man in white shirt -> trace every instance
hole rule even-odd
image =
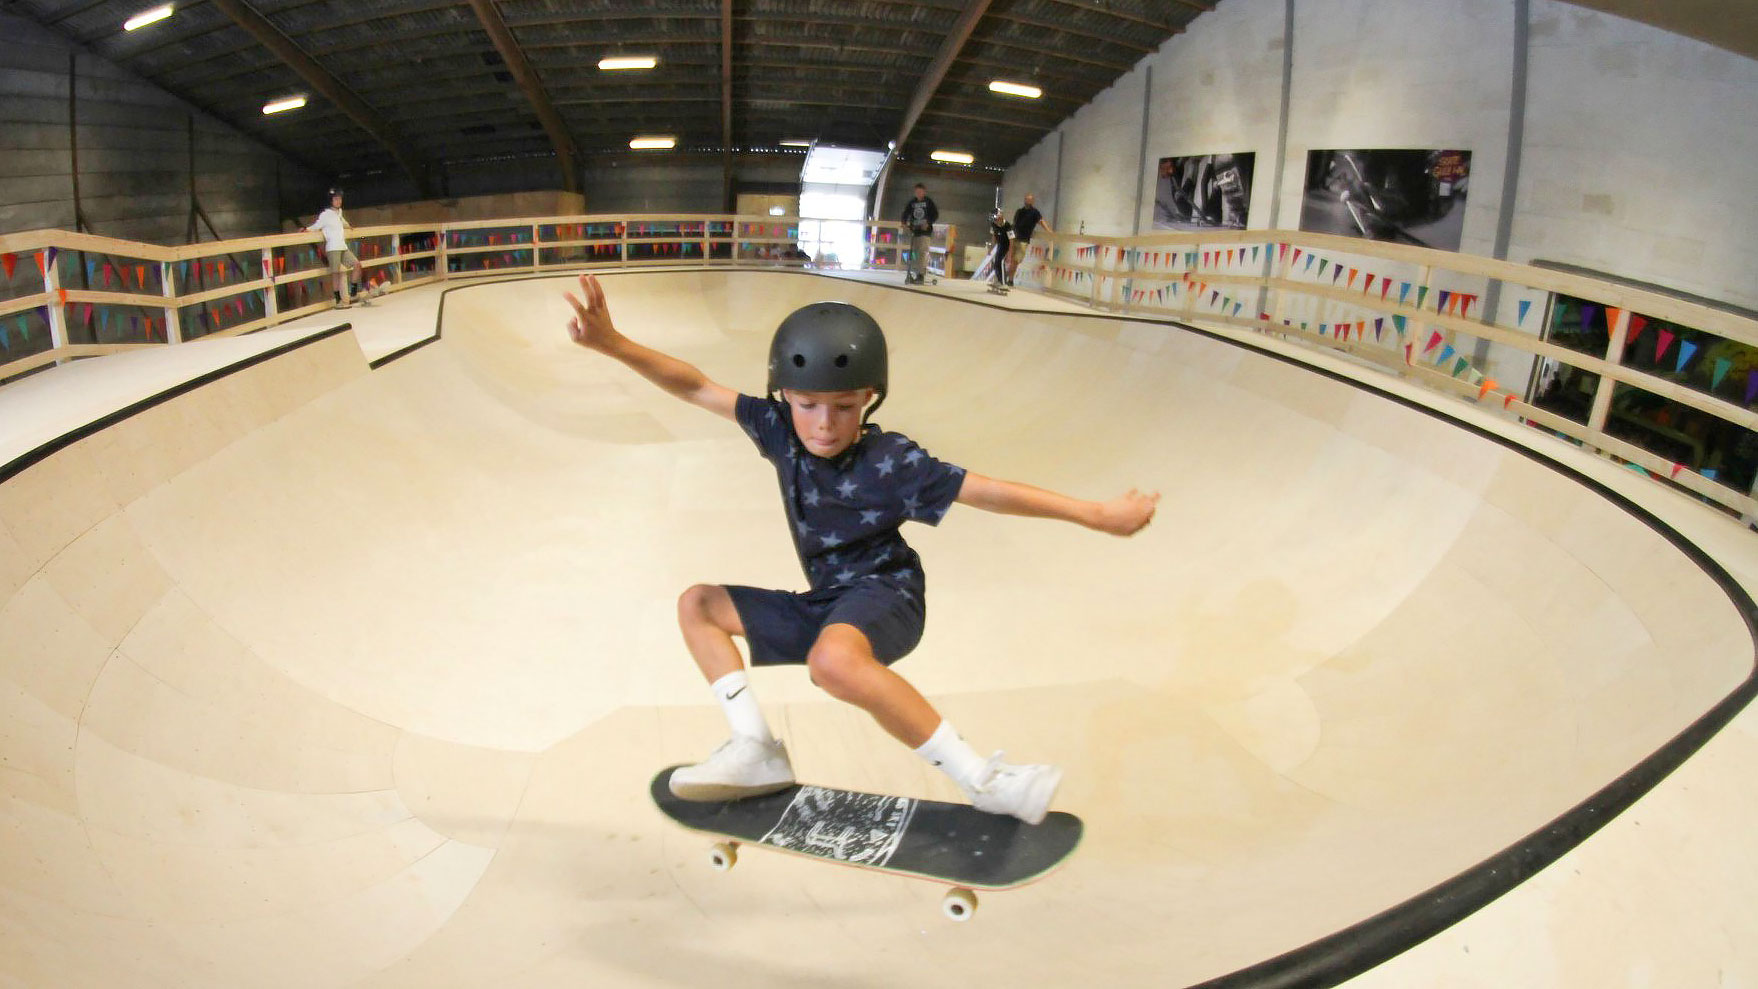
[[[345,232],[350,226],[342,214],[342,191],[333,188],[329,192],[329,206],[318,215],[313,224],[306,228],[307,232],[323,233],[329,270],[332,276],[332,286],[338,308],[348,308],[353,300],[353,289],[360,281],[361,265],[356,256],[349,250]],[[371,305],[369,293],[361,293],[357,299],[364,305]],[[348,271],[348,281],[343,281],[341,273],[345,267]],[[375,289],[370,295],[380,294]]]

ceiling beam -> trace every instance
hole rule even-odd
[[[968,0],[965,8],[946,36],[938,52],[919,81],[906,110],[905,115],[895,140],[895,148],[901,150],[920,116],[990,5],[990,0]]]
[[[415,182],[423,198],[432,198],[433,193],[427,173],[406,151],[406,143],[391,125],[340,81],[299,48],[290,38],[243,0],[209,0],[220,10],[272,52],[324,97],[340,108],[384,147]]]
[[[552,144],[562,173],[563,192],[580,193],[576,155],[571,136],[549,99],[541,79],[529,62],[492,0],[469,0],[470,6],[537,116]]]

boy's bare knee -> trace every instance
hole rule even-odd
[[[847,642],[831,636],[824,636],[814,645],[807,657],[807,665],[811,681],[833,696],[844,699],[856,693],[863,674],[876,661],[862,643]]]
[[[719,589],[713,585],[697,584],[689,587],[680,596],[678,602],[678,614],[680,622],[708,623],[710,618],[713,593]]]

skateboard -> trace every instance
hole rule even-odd
[[[718,872],[732,869],[741,844],[751,844],[874,871],[929,880],[955,887],[942,898],[942,912],[953,921],[968,921],[978,905],[975,890],[1003,891],[1029,884],[1056,870],[1073,852],[1082,838],[1083,822],[1075,815],[1051,811],[1042,823],[1032,826],[1012,817],[981,812],[968,805],[799,784],[771,794],[732,801],[685,801],[671,793],[670,777],[676,766],[661,771],[651,782],[652,800],[664,814],[685,827],[724,839],[710,848],[710,863]]]
[[[992,294],[1004,296],[1008,294],[1010,287],[1002,283],[994,282],[989,282],[987,290]]]

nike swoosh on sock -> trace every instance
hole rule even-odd
[[[730,701],[738,696],[745,691],[746,687],[742,686],[726,696],[723,700]]]

